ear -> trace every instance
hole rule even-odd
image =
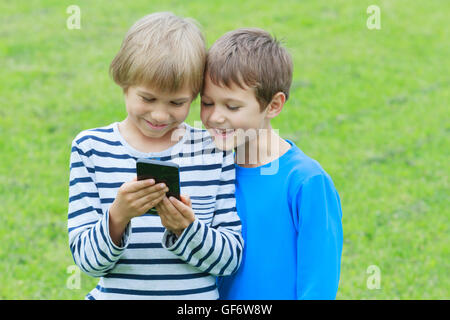
[[[268,105],[266,109],[266,118],[271,119],[277,116],[281,111],[284,105],[286,100],[286,95],[282,92],[277,92],[273,97],[271,101]]]

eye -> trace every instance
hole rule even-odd
[[[203,101],[201,101],[201,104],[206,107],[209,107],[215,105],[212,103],[207,103]]]
[[[153,102],[157,99],[153,98],[148,98],[141,96],[142,99],[146,102]]]
[[[181,106],[185,104],[185,102],[179,102],[171,101],[171,104],[175,106]]]
[[[239,106],[235,106],[227,105],[227,108],[232,111],[235,111],[239,109],[240,107]]]

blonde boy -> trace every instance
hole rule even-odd
[[[98,285],[87,295],[87,299],[218,299],[215,276],[231,274],[239,267],[242,252],[241,223],[236,213],[234,193],[234,170],[232,153],[210,151],[215,149],[209,135],[184,123],[191,103],[201,89],[205,59],[205,48],[203,36],[193,20],[181,18],[167,12],[148,15],[135,23],[126,35],[119,52],[111,63],[110,69],[113,80],[123,89],[127,114],[125,120],[99,128],[84,131],[77,135],[72,144],[70,175],[68,225],[70,250],[77,265],[89,275],[100,278]],[[182,201],[166,197],[167,187],[152,180],[136,181],[136,161],[139,157],[177,163],[180,167]],[[146,214],[154,206],[159,214]]]

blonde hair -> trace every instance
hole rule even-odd
[[[206,52],[204,37],[196,21],[192,19],[179,17],[169,12],[161,12],[148,15],[137,21],[126,34],[119,51],[110,64],[110,74],[114,81],[126,91],[130,86],[148,84],[157,89],[168,92],[174,92],[188,85],[192,91],[193,97],[197,96],[202,86]]]
[[[212,82],[217,85],[221,86],[230,87],[233,83],[244,89],[244,84],[255,89],[255,96],[260,105],[262,111],[265,109],[277,92],[283,92],[288,100],[292,80],[293,66],[292,59],[288,51],[274,38],[267,31],[257,28],[242,28],[227,33],[218,39],[210,48],[207,55],[206,71]]]

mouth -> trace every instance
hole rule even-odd
[[[214,135],[214,136],[219,137],[224,139],[229,137],[234,134],[235,130],[233,129],[225,129],[215,128],[211,128],[211,130]]]
[[[145,120],[149,127],[153,130],[161,130],[169,126],[167,125],[169,124],[155,124],[147,120]]]

